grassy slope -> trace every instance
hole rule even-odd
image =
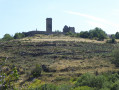
[[[9,69],[15,66],[17,67],[21,75],[18,84],[22,85],[27,82],[29,83],[31,83],[31,81],[28,82],[28,75],[29,77],[31,71],[35,66],[36,64],[47,65],[50,69],[52,71],[46,72],[42,72],[42,76],[38,78],[47,83],[56,83],[54,84],[66,83],[72,77],[77,77],[84,73],[88,72],[93,73],[97,72],[99,73],[103,72],[118,71],[118,69],[114,67],[116,66],[110,63],[111,58],[111,54],[112,50],[117,49],[119,46],[117,43],[116,45],[110,44],[106,44],[105,41],[102,42],[94,40],[84,39],[78,38],[74,38],[62,36],[51,36],[53,35],[47,36],[41,35],[37,35],[37,36],[26,38],[19,40],[7,42],[0,43],[0,57],[1,59],[7,57],[8,57],[8,59],[6,63],[6,68],[7,66],[11,67]]]

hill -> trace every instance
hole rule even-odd
[[[58,85],[65,83],[70,84],[70,82],[69,82],[71,78],[76,78],[87,72],[97,74],[99,74],[107,72],[118,72],[119,70],[115,65],[111,63],[112,56],[111,55],[113,50],[119,48],[119,44],[108,44],[104,41],[99,41],[87,39],[77,38],[65,36],[61,36],[49,35],[50,36],[44,35],[37,35],[33,37],[22,38],[24,39],[13,40],[6,42],[0,42],[0,62],[3,63],[3,60],[6,60],[5,65],[3,65],[2,70],[9,76],[11,73],[14,67],[16,67],[20,76],[19,75],[19,80],[16,81],[18,82],[13,82],[16,87],[26,87],[30,85],[33,81],[34,79],[31,74],[31,71],[35,69],[36,64],[41,66],[43,70],[42,69],[41,75],[36,78],[46,83],[52,83]]]

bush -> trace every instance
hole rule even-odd
[[[53,84],[43,84],[45,85],[41,85],[40,89],[39,87],[38,90],[57,90],[57,86]]]
[[[99,88],[99,89],[103,87],[103,85],[106,80],[104,76],[102,75],[97,76],[90,74],[85,74],[80,77],[79,78],[76,83],[75,85],[76,87],[81,86],[86,86]]]
[[[116,32],[115,37],[117,39],[119,39],[119,32]]]
[[[83,32],[85,31],[81,31],[80,33],[80,37],[83,38],[89,38],[89,32],[87,31]]]
[[[7,41],[9,41],[13,39],[13,37],[9,34],[5,34],[3,38],[2,39],[2,40]]]
[[[113,58],[112,63],[114,63],[118,68],[119,66],[119,50],[115,50],[112,52],[112,56]]]
[[[41,85],[46,84],[40,80],[36,79],[35,80],[32,84],[30,84],[28,88],[31,89],[33,89],[41,87]]]
[[[37,77],[41,75],[41,73],[42,69],[40,65],[36,65],[36,67],[31,71],[31,75],[33,75],[33,77]]]
[[[119,75],[116,73],[108,76],[108,81],[112,82],[113,83],[117,81],[118,79],[119,81]]]
[[[95,89],[87,86],[80,86],[82,87],[78,87],[72,90],[93,90]]]
[[[106,41],[106,43],[110,43],[115,44],[116,42],[115,38],[113,38],[111,39]]]
[[[71,90],[72,89],[72,85],[63,84],[65,85],[60,85],[57,90]]]
[[[22,33],[15,33],[14,38],[15,39],[20,39],[25,37],[26,36]]]
[[[113,84],[112,85],[111,90],[119,90],[119,80],[117,81]]]

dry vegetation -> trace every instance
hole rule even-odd
[[[29,80],[31,70],[35,67],[36,64],[43,65],[45,65],[48,69],[50,71],[45,72],[45,71],[42,72],[42,76],[39,77],[39,79],[47,83],[53,83],[57,84],[64,83],[68,83],[69,79],[73,77],[77,77],[87,72],[94,73],[113,72],[119,71],[119,69],[115,67],[115,65],[111,63],[111,54],[112,50],[119,48],[119,45],[117,44],[106,44],[105,41],[99,41],[86,39],[70,37],[66,36],[57,36],[49,35],[51,36],[41,35],[37,35],[33,37],[29,37],[19,40],[12,41],[6,42],[1,42],[0,45],[0,58],[1,60],[6,58],[7,57],[8,57],[7,61],[5,65],[10,71],[13,66],[16,66],[19,72],[20,76],[20,78],[17,84],[17,86],[23,86],[31,83],[32,81],[33,80]],[[8,74],[10,72],[9,70]]]
[[[81,38],[72,37],[63,35],[57,35],[59,36],[55,35],[36,35],[33,37],[29,37],[22,39],[22,41],[26,41],[37,42],[52,41],[69,41],[82,42],[87,42],[100,43],[105,43],[106,40],[102,41],[93,40]]]

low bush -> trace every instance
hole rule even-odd
[[[117,81],[116,82],[112,84],[111,90],[119,90],[119,80]]]
[[[30,89],[34,89],[40,87],[42,87],[40,86],[46,84],[40,80],[36,79],[35,79],[32,84],[30,84],[28,88]]]
[[[39,90],[57,90],[57,86],[53,84],[43,84],[45,85],[40,85],[42,86],[37,89]]]
[[[13,37],[9,34],[5,34],[3,38],[2,39],[2,40],[7,41],[13,40]]]
[[[116,38],[112,38],[112,39],[106,41],[106,43],[110,43],[114,44],[117,43],[115,39]]]
[[[63,84],[63,85],[58,86],[58,89],[56,90],[71,90],[72,89],[72,85]]]
[[[33,75],[33,77],[37,77],[41,76],[41,73],[42,69],[40,65],[36,65],[36,67],[31,71],[31,75]]]
[[[112,58],[113,56],[112,63],[114,63],[118,68],[119,66],[119,50],[113,50],[112,53]]]
[[[78,87],[72,90],[94,90],[96,89],[86,86],[81,86],[79,87]]]

